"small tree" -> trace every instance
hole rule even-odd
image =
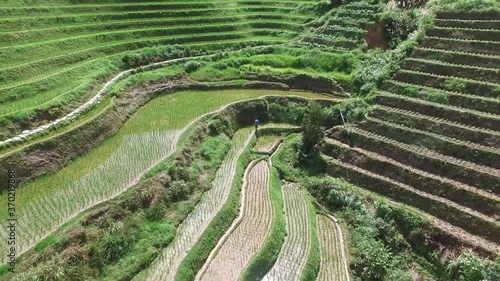
[[[322,108],[316,101],[310,102],[303,119],[302,126],[302,140],[304,151],[307,154],[318,151],[324,137],[324,130],[320,125],[322,121]]]

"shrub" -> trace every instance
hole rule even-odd
[[[395,10],[384,13],[381,20],[384,26],[385,32],[385,36],[389,44],[389,48],[393,49],[403,41],[407,39],[410,34],[418,28],[418,22],[419,12],[413,8],[409,10]]]
[[[156,204],[156,205],[147,209],[146,208],[145,214],[146,218],[150,221],[158,221],[162,219],[165,213],[165,209],[164,205],[160,203],[161,204]]]
[[[128,235],[124,233],[119,233],[117,234],[106,234],[103,239],[102,244],[102,250],[101,254],[103,258],[107,261],[111,263],[117,261],[128,252],[133,241],[133,235]]]
[[[449,280],[464,281],[481,281],[500,280],[500,259],[498,259],[494,262],[486,260],[482,260],[473,254],[467,252],[462,254],[454,260],[450,261],[447,267],[447,271]]]
[[[305,114],[302,124],[302,128],[303,132],[302,137],[303,147],[306,153],[318,151],[321,144],[323,140],[324,135],[324,131],[320,125],[322,121],[322,109],[320,105],[316,102],[310,102],[309,107]]]
[[[192,61],[188,61],[184,66],[185,72],[190,73],[191,73],[199,69],[202,65],[200,62]]]

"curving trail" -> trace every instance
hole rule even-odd
[[[344,252],[344,248],[342,232],[335,218],[323,215],[318,215],[317,218],[320,249],[320,255],[321,259],[320,268],[317,281],[350,281],[350,279],[347,264],[347,259]]]
[[[282,191],[284,199],[284,204],[287,234],[285,241],[275,264],[263,279],[264,281],[279,280],[288,280],[286,281],[300,280],[301,275],[308,258],[312,243],[312,233],[308,207],[308,203],[301,191],[292,184],[287,184],[282,186]]]
[[[235,227],[230,229],[228,233],[227,239],[223,240],[222,245],[212,252],[216,255],[211,259],[207,260],[204,270],[197,278],[205,281],[237,280],[240,275],[253,256],[258,253],[270,231],[272,225],[273,215],[273,209],[269,193],[270,171],[268,162],[262,160],[245,172],[247,182],[244,184],[242,192],[242,203],[240,215],[235,223]]]
[[[202,199],[178,228],[176,236],[173,241],[152,264],[147,270],[142,272],[135,277],[134,280],[173,280],[180,264],[194,244],[203,233],[213,219],[221,209],[228,197],[235,177],[238,159],[244,151],[253,137],[252,130],[249,128],[238,131],[233,137],[231,149],[216,174],[213,184],[213,188],[208,191],[204,194]]]

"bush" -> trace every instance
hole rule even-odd
[[[145,214],[146,218],[150,221],[157,221],[161,220],[164,216],[165,212],[165,208],[163,204],[159,203],[154,206],[147,209],[146,208]]]
[[[415,9],[408,10],[395,10],[387,12],[382,15],[381,22],[383,23],[385,31],[385,36],[388,42],[391,49],[393,49],[403,41],[407,39],[410,34],[418,28],[418,22],[419,12]]]
[[[494,262],[487,260],[482,260],[473,254],[467,252],[460,255],[457,259],[450,261],[447,267],[447,271],[449,280],[464,281],[487,281],[500,280],[500,259],[498,259]]]
[[[192,61],[188,61],[184,66],[185,72],[190,73],[191,73],[199,69],[202,65],[200,62]]]
[[[320,125],[322,122],[322,109],[318,102],[310,102],[309,107],[305,114],[302,124],[302,131],[303,129],[302,139],[304,151],[307,153],[318,151],[321,144],[323,140],[324,135],[324,131]]]
[[[122,257],[129,251],[133,241],[133,236],[123,233],[116,234],[106,234],[103,239],[102,244],[102,250],[101,254],[104,259],[105,260],[110,263],[114,262],[118,260]]]

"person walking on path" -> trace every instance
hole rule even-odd
[[[255,132],[257,139],[258,137],[257,131],[258,129],[259,124],[260,126],[260,122],[256,117],[254,122],[255,128]]]

